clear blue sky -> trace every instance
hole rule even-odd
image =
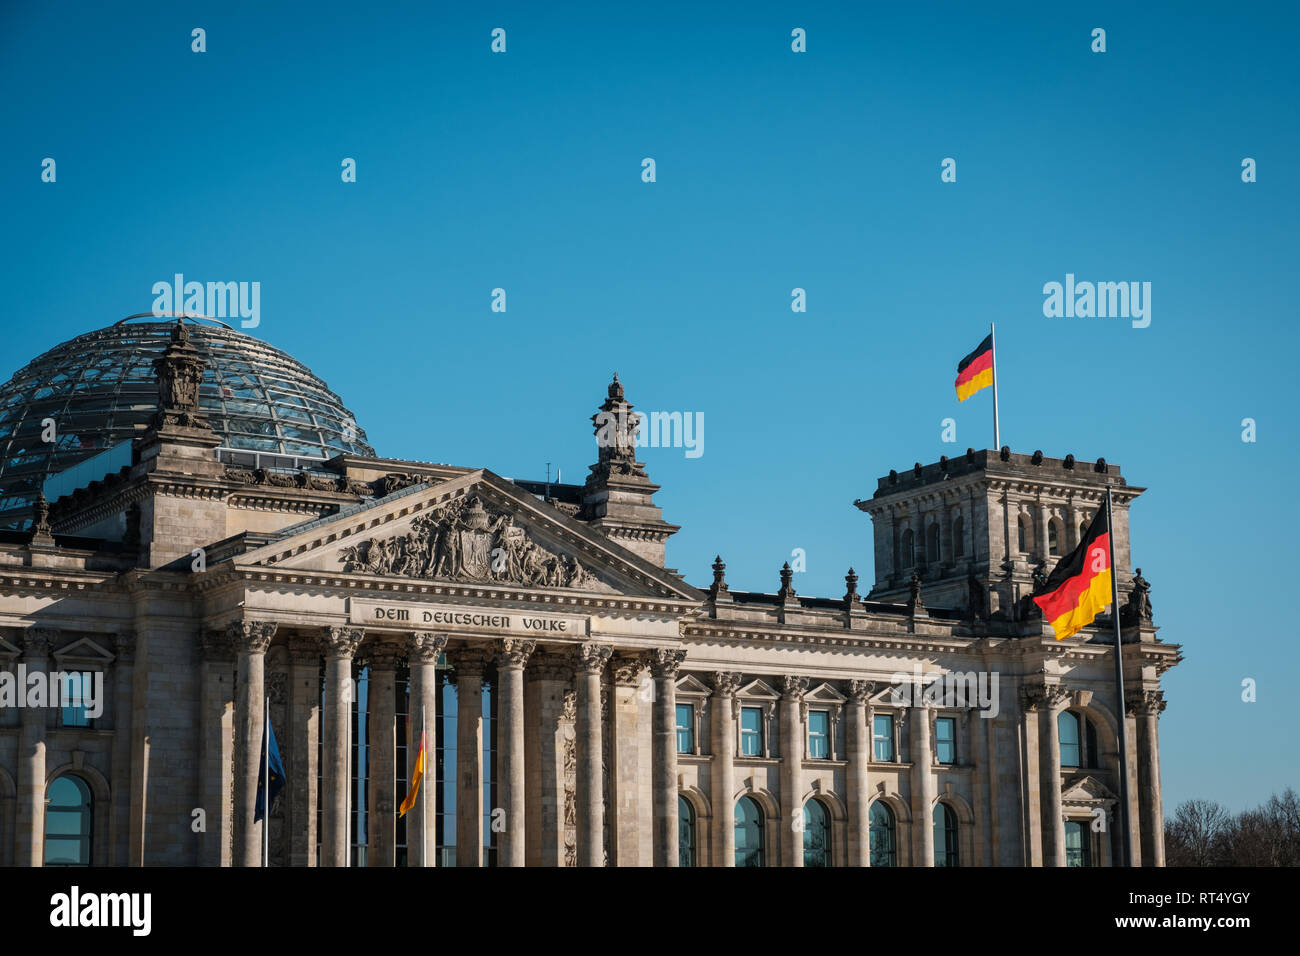
[[[888,470],[991,444],[987,392],[958,407],[951,388],[956,361],[998,322],[1003,440],[1019,451],[1109,459],[1147,491],[1132,511],[1134,558],[1152,582],[1156,621],[1187,657],[1169,676],[1161,729],[1166,808],[1195,795],[1243,809],[1300,780],[1295,740],[1296,626],[1283,612],[1295,586],[1297,180],[1297,10],[1287,5],[1198,4],[898,5],[865,12],[860,4],[597,5],[303,4],[290,13],[259,3],[70,4],[0,3],[0,276],[6,294],[1,379],[53,344],[152,306],[151,284],[172,277],[262,283],[260,336],[310,364],[353,409],[380,454],[485,466],[507,477],[542,477],[548,460],[579,482],[596,454],[589,419],[616,369],[639,408],[705,413],[705,455],[689,461],[679,448],[644,451],[666,518],[681,525],[668,559],[698,585],[721,550],[734,588],[773,591],[793,548],[807,550],[801,594],[840,596],[849,564],[871,580],[871,521],[851,506]],[[1081,279],[1152,282],[1151,327],[1116,319],[1044,318],[1042,286],[1071,272]],[[1258,183],[1241,182],[1242,157],[1258,160]],[[958,420],[957,445],[939,440],[944,417]],[[207,29],[207,53],[191,53],[191,28]],[[942,158],[956,158],[958,182],[940,183]],[[791,313],[792,288],[807,289],[808,313]],[[507,53],[489,52],[492,28],[507,30]],[[340,182],[342,158],[357,159],[358,182]],[[506,288],[508,312],[489,311],[492,288]],[[1240,702],[1244,677],[1258,680],[1258,703]],[[792,28],[807,30],[807,54],[790,52]],[[1107,29],[1107,53],[1090,52],[1092,28]],[[1241,442],[1242,418],[1257,419],[1258,442]],[[57,160],[57,183],[39,181],[44,157]],[[642,158],[657,160],[657,183],[641,182]]]

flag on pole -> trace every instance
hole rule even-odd
[[[419,750],[412,775],[412,781],[410,790],[400,806],[398,816],[402,817],[415,806],[415,802],[419,794],[421,783],[426,767],[426,757],[425,734],[422,730]]]
[[[989,334],[978,347],[964,358],[959,364],[955,387],[959,402],[963,401],[980,390],[993,384],[994,380],[993,364],[994,360],[993,335]]]
[[[1055,630],[1057,640],[1063,640],[1092,623],[1095,618],[1113,600],[1110,527],[1106,509],[1099,509],[1079,545],[1060,561],[1032,599]]]
[[[268,770],[270,779],[270,800],[272,804],[285,784],[283,763],[269,718],[266,720],[261,753],[263,758],[260,765],[254,822],[262,820],[266,814],[266,781]]]

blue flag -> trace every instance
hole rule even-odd
[[[267,747],[269,737],[270,800],[272,804],[285,783],[285,777],[283,764],[274,733],[268,717],[261,752],[254,823],[261,820],[266,816],[266,793]]]

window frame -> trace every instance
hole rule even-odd
[[[760,758],[766,756],[767,752],[766,743],[767,736],[766,729],[767,717],[765,712],[766,708],[760,705],[742,704],[740,710],[739,731],[740,735],[738,755],[743,757]],[[745,724],[746,715],[752,715],[756,717],[757,725],[756,729],[746,729]],[[746,745],[749,740],[754,740],[755,751],[751,753],[746,750]]]
[[[892,712],[877,712],[872,714],[872,762],[893,764],[899,762],[896,734],[897,724],[896,715]],[[889,751],[887,758],[878,757],[877,746],[877,741],[888,741]],[[887,735],[878,734],[876,730],[876,722],[883,719],[889,722]]]
[[[934,715],[934,760],[937,765],[954,766],[958,764],[958,747],[957,743],[958,729],[956,717],[945,715]],[[951,728],[951,737],[947,742],[951,747],[951,757],[947,760],[942,759],[940,752],[940,746],[939,727],[942,722]]]
[[[696,737],[696,721],[695,717],[696,709],[693,701],[679,701],[675,702],[675,743],[678,754],[693,754],[698,753],[698,743]],[[684,732],[689,734],[689,741],[690,749],[682,750],[682,736]],[[682,709],[687,709],[689,726],[683,727],[681,723]]]
[[[806,722],[807,756],[809,760],[832,760],[833,749],[831,742],[831,736],[834,732],[832,719],[830,710],[826,708],[810,708]],[[814,736],[813,727],[813,719],[815,715],[825,720],[825,731]],[[820,740],[825,748],[825,752],[821,754],[814,753],[814,739]]]

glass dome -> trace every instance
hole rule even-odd
[[[43,480],[145,431],[158,408],[157,384],[151,362],[165,350],[175,321],[149,317],[149,321],[122,320],[109,327],[77,336],[34,359],[0,388],[0,525],[12,526],[16,508],[25,514]],[[206,363],[198,398],[203,414],[226,448],[323,459],[345,452],[374,458],[375,452],[341,399],[311,370],[285,353],[213,319],[202,323],[187,317],[190,341]],[[53,420],[54,442],[42,440],[49,435],[45,421]]]

